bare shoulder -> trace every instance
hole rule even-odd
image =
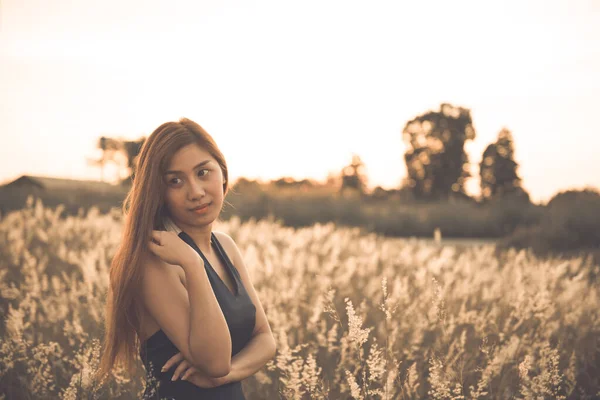
[[[227,233],[219,231],[213,231],[213,232],[221,244],[224,246],[234,247],[237,248],[237,246],[234,241]]]
[[[148,280],[149,275],[159,276],[163,277],[167,275],[178,277],[179,281],[183,283],[184,279],[184,271],[180,266],[167,263],[151,252],[143,253],[140,259],[142,280],[143,282]]]
[[[168,270],[170,265],[166,263],[156,255],[148,251],[149,252],[142,252],[140,259],[140,264],[144,275],[147,271]]]
[[[218,231],[213,231],[219,242],[229,256],[233,264],[239,269],[244,267],[242,257],[239,249],[237,245],[233,239],[226,233]]]

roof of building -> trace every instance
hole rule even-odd
[[[5,188],[10,188],[23,187],[28,185],[36,187],[43,190],[54,191],[60,190],[79,191],[105,192],[114,191],[120,191],[124,189],[121,186],[101,181],[69,179],[43,176],[27,175],[23,175],[18,178],[0,187]]]

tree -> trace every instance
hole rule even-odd
[[[289,177],[283,177],[278,179],[269,181],[269,185],[274,187],[279,190],[292,189],[297,190],[306,191],[315,186],[311,180],[307,179],[297,180],[293,178]]]
[[[446,103],[441,103],[439,111],[429,111],[407,122],[402,132],[407,149],[404,155],[408,176],[404,184],[411,189],[416,199],[446,199],[455,194],[466,196],[465,189],[466,179],[471,176],[468,166],[468,157],[464,149],[464,145],[467,140],[473,140],[476,134],[473,125],[469,109],[454,106]]]
[[[101,181],[104,181],[104,168],[107,163],[111,162],[118,165],[122,162],[118,158],[121,153],[122,143],[120,140],[103,136],[98,139],[97,148],[101,150],[100,158],[96,159],[87,157],[87,164],[94,166],[99,166],[101,169]]]
[[[364,164],[361,159],[358,155],[353,155],[351,163],[342,169],[341,178],[342,178],[340,190],[340,193],[347,189],[355,190],[362,194],[366,189],[367,180],[366,175],[364,171]]]
[[[138,157],[141,148],[146,139],[145,137],[136,140],[130,141],[118,138],[114,138],[102,136],[98,141],[97,146],[102,152],[99,159],[88,158],[88,163],[95,166],[100,166],[102,173],[101,179],[104,180],[104,167],[107,162],[113,162],[119,167],[118,178],[121,183],[125,183],[131,180],[134,175]],[[122,179],[123,171],[127,174],[126,178]]]
[[[128,181],[134,178],[135,174],[135,170],[137,166],[138,157],[144,142],[147,138],[143,137],[139,139],[131,141],[123,141],[123,151],[127,159],[127,167],[129,175],[126,179]]]
[[[522,180],[517,174],[518,165],[514,159],[514,142],[512,134],[507,128],[502,128],[498,135],[496,142],[488,145],[483,154],[482,159],[479,165],[481,182],[480,181],[481,193],[481,197],[485,201],[495,198],[505,197],[509,195],[529,201],[529,196],[521,186]]]

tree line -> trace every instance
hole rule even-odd
[[[410,194],[415,200],[428,201],[447,200],[454,197],[473,199],[465,192],[466,181],[472,177],[468,155],[465,150],[465,143],[476,139],[476,134],[470,109],[443,102],[438,110],[430,110],[407,121],[401,133],[406,147],[404,158],[407,173],[398,190]],[[498,134],[496,140],[485,148],[479,165],[480,185],[481,193],[478,201],[483,202],[506,196],[529,202],[530,196],[524,188],[518,173],[518,165],[514,158],[514,139],[510,130],[503,127]],[[126,172],[126,178],[121,180],[121,184],[129,184],[134,175],[137,157],[146,138],[131,140],[103,136],[98,139],[97,147],[102,151],[100,159],[89,159],[89,163],[103,168],[109,161],[118,165]],[[365,166],[359,155],[354,154],[350,164],[343,167],[339,174],[330,177],[328,184],[337,185],[341,193],[350,189],[366,195],[368,182]],[[309,186],[315,184],[310,180],[295,181],[289,178],[281,178],[271,182],[276,186]]]

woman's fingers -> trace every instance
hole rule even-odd
[[[178,366],[173,374],[172,379],[172,381],[174,381],[180,377],[189,367],[191,367],[189,363],[185,360],[183,360]]]
[[[171,357],[163,366],[161,371],[163,372],[171,368],[171,366],[176,364],[177,363],[178,363],[184,359],[183,355],[180,351],[178,353]]]
[[[148,245],[151,252],[155,254],[155,255],[160,257],[159,254],[160,249],[159,251],[160,246],[155,243],[151,241],[150,241]]]
[[[196,369],[192,367],[189,367],[182,376],[181,379],[183,380],[187,380],[187,379],[190,375],[196,371]]]
[[[164,231],[152,230],[151,235],[153,240],[159,245],[162,243],[161,240],[162,232]]]

